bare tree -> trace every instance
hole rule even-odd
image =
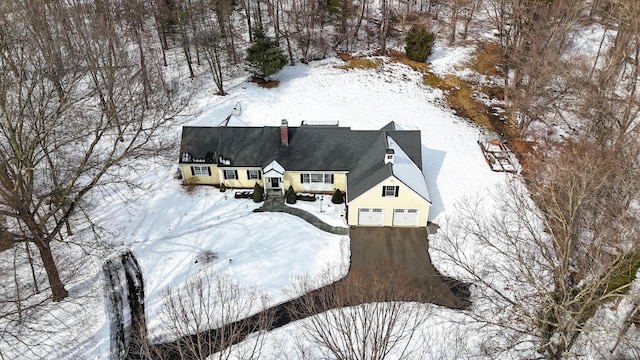
[[[419,330],[429,317],[430,311],[426,305],[414,302],[417,292],[414,285],[401,271],[383,266],[370,273],[350,273],[345,279],[316,291],[310,290],[319,287],[312,281],[304,281],[298,284],[296,290],[308,293],[300,300],[292,303],[292,312],[299,318],[310,317],[302,321],[303,335],[309,342],[320,348],[322,358],[377,360],[388,358],[422,359],[426,348],[419,334]]]
[[[292,39],[296,46],[295,50],[288,44],[290,56],[290,60],[293,60],[293,52],[297,50],[301,53],[301,60],[304,64],[315,58],[324,57],[328,49],[328,44],[327,39],[323,34],[324,27],[326,23],[327,11],[326,3],[308,0],[290,0],[289,4],[280,13],[287,16],[288,21],[282,21],[285,40]],[[282,0],[281,4],[285,3]]]
[[[58,268],[53,248],[76,213],[92,190],[121,180],[113,175],[133,158],[148,159],[169,146],[157,136],[174,123],[174,118],[184,107],[186,97],[179,93],[176,85],[165,78],[162,65],[143,55],[150,46],[140,34],[146,30],[138,21],[130,23],[136,31],[128,31],[115,15],[122,4],[118,2],[98,2],[97,7],[89,7],[83,2],[62,3],[34,0],[26,2],[14,1],[2,3],[11,12],[4,12],[0,32],[3,41],[0,50],[0,87],[0,215],[8,219],[7,226],[13,243],[28,242],[36,247],[47,276],[53,300],[60,301],[68,296]],[[53,61],[48,47],[60,50]],[[74,31],[65,31],[67,26],[73,27]],[[128,44],[137,44],[136,48],[130,48]]]
[[[162,326],[174,341],[162,345],[145,347],[147,354],[154,359],[172,358],[207,359],[229,359],[235,356],[244,359],[256,359],[261,353],[265,334],[257,330],[269,328],[274,320],[272,311],[262,311],[267,308],[268,299],[256,289],[242,286],[233,280],[226,274],[217,274],[209,267],[204,270],[182,288],[168,289],[163,298],[164,309],[161,314]],[[240,349],[231,347],[244,339]]]
[[[448,44],[454,44],[458,30],[458,20],[463,20],[463,30],[461,36],[463,40],[466,40],[470,23],[473,18],[475,12],[480,6],[481,1],[475,0],[452,0],[450,6],[450,31],[448,37]]]
[[[484,208],[480,202],[469,200],[459,208],[458,215],[447,220],[440,239],[431,244],[437,259],[460,277],[475,284],[473,317],[482,323],[497,325],[500,331],[496,340],[486,349],[495,356],[498,351],[518,349],[548,359],[578,358],[583,344],[601,345],[608,340],[596,334],[593,318],[597,311],[619,299],[629,296],[629,287],[639,264],[640,231],[636,225],[640,216],[632,204],[639,194],[640,186],[637,170],[638,153],[617,154],[604,151],[591,141],[579,144],[560,145],[550,149],[545,157],[531,166],[527,191],[519,181],[514,181],[494,196],[495,204],[492,209]],[[607,332],[614,334],[618,332],[617,325],[611,325]]]
[[[564,100],[563,96],[569,90],[564,87],[561,75],[569,72],[570,64],[563,62],[562,57],[570,49],[571,41],[570,36],[576,24],[585,17],[584,2],[562,1],[551,2],[540,0],[529,1],[507,0],[491,0],[486,8],[500,45],[501,62],[504,84],[504,100],[513,112],[513,117],[517,132],[522,136],[526,136],[529,125],[544,118],[546,114],[552,106]]]
[[[24,243],[4,251],[0,263],[0,337],[0,359],[42,359],[44,355],[55,357],[70,352],[80,343],[85,340],[85,334],[71,329],[90,329],[102,319],[103,313],[83,308],[87,301],[98,303],[102,301],[101,283],[96,275],[92,273],[93,267],[91,256],[78,255],[79,248],[72,244],[64,244],[65,252],[58,257],[63,281],[80,278],[97,280],[64,303],[64,307],[51,303],[49,295],[35,289],[34,284],[46,282],[46,275],[38,258],[30,265],[29,254],[22,245],[27,245]],[[68,320],[73,317],[73,324]]]
[[[610,1],[606,15],[607,20],[614,25],[614,30],[610,33],[604,32],[599,52],[591,61],[588,68],[584,68],[576,74],[577,90],[576,100],[577,107],[576,112],[585,122],[586,131],[603,143],[612,143],[619,147],[626,147],[629,140],[635,142],[636,138],[629,135],[640,131],[638,117],[640,113],[640,102],[638,96],[638,78],[640,74],[640,10],[632,4],[624,1]],[[603,49],[602,43],[609,34],[615,34],[611,46]]]
[[[210,4],[205,2],[201,2],[194,6],[194,10],[190,21],[193,25],[195,34],[196,43],[199,47],[199,52],[206,62],[210,70],[214,82],[218,90],[218,95],[226,95],[224,84],[225,77],[235,55],[229,55],[228,52],[233,43],[225,37],[231,36],[231,32],[227,28],[229,20],[224,15],[226,11],[219,10],[215,7],[227,6],[223,4]],[[214,14],[222,14],[218,16],[214,16]]]
[[[368,8],[370,0],[336,0],[330,2],[327,10],[337,29],[337,33],[333,45],[334,48],[346,51],[351,51],[356,44],[365,14]]]

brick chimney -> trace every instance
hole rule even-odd
[[[289,142],[289,138],[288,123],[286,119],[281,120],[280,133],[281,144],[287,146],[288,146]]]

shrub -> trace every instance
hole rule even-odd
[[[408,58],[414,61],[425,62],[428,57],[432,54],[436,35],[421,26],[416,26],[414,25],[408,33],[405,39],[406,44],[405,49]]]
[[[333,195],[332,194],[331,202],[335,204],[340,204],[344,203],[344,195],[340,189],[336,189]]]
[[[198,255],[195,262],[198,263],[207,264],[212,262],[213,261],[218,259],[219,257],[217,253],[212,251],[213,250],[206,250],[198,254]]]
[[[262,202],[264,197],[264,192],[262,187],[256,182],[254,186],[253,197],[253,201],[256,203]]]
[[[224,192],[226,191],[226,187],[224,183],[221,183],[220,186],[219,190],[221,191],[219,192]]]
[[[238,199],[253,199],[253,191],[237,191],[236,193],[235,191],[234,197]]]
[[[316,201],[316,199],[315,195],[303,194],[296,194],[296,199],[302,201],[307,201],[312,202]]]
[[[289,186],[286,193],[286,203],[289,204],[295,204],[297,200],[296,198],[296,194],[292,186]]]

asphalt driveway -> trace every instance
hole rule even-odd
[[[457,297],[450,286],[445,283],[446,279],[436,271],[431,262],[428,250],[428,240],[426,228],[359,227],[350,227],[351,247],[351,272],[366,272],[377,268],[393,266],[398,271],[404,272],[406,276],[413,280],[417,288],[421,290],[422,298],[417,300],[425,301],[451,308],[463,308],[468,300]]]

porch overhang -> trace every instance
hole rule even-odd
[[[284,177],[285,170],[283,166],[279,164],[276,160],[273,160],[273,161],[263,168],[262,172],[264,177],[275,178],[275,177],[280,178]]]

